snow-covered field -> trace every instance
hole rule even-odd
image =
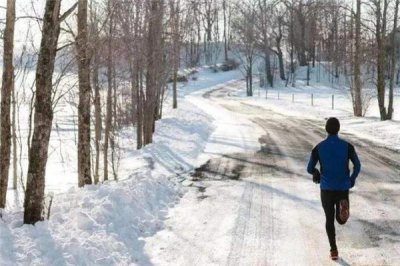
[[[302,92],[296,91],[289,89],[279,91],[279,101],[278,98],[278,90],[269,90],[269,97],[265,100],[265,95],[256,99],[250,99],[248,103],[262,106],[283,114],[298,117],[304,117],[323,120],[329,117],[334,116],[338,118],[341,122],[341,127],[343,132],[347,132],[378,143],[383,146],[400,151],[400,112],[396,109],[393,121],[380,121],[376,100],[371,101],[371,107],[364,118],[357,118],[353,117],[351,107],[351,100],[345,92],[339,92],[332,90],[324,92],[318,87],[317,88],[302,86],[301,88]],[[331,106],[332,98],[331,94],[335,94],[335,106],[333,111]],[[400,105],[400,96],[395,97],[395,108]],[[314,93],[314,107],[311,106],[311,94]],[[295,94],[295,102],[292,104],[292,94]]]
[[[282,83],[274,88],[268,88],[267,92],[264,88],[259,88],[258,83],[254,87],[254,97],[248,97],[245,101],[250,104],[264,107],[279,113],[294,117],[321,120],[321,127],[325,119],[334,116],[340,119],[342,126],[342,131],[353,134],[362,138],[370,140],[382,146],[400,151],[400,88],[395,89],[393,121],[381,121],[379,117],[379,111],[377,97],[371,97],[365,117],[357,118],[353,116],[351,97],[350,92],[345,88],[325,81],[320,83],[312,79],[308,87],[305,80],[296,80],[296,88],[289,85],[286,88]],[[245,91],[239,87],[236,93],[232,93],[231,96],[235,96],[242,100],[245,98]],[[377,94],[373,90],[367,89],[371,95]],[[332,110],[332,94],[334,97],[334,105]]]

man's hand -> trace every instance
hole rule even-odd
[[[314,169],[313,176],[313,181],[315,184],[319,184],[320,182],[320,173],[318,169]]]
[[[355,180],[351,179],[350,182],[351,180],[351,188],[353,188],[355,184]]]

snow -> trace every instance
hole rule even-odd
[[[206,90],[218,85],[223,85],[221,84],[243,78],[240,70],[236,70],[224,72],[219,72],[215,73],[210,67],[203,67],[196,69],[198,72],[190,77],[191,78],[196,76],[197,80],[189,80],[188,84],[182,84],[180,87],[180,91],[179,96],[182,97],[192,93],[197,92],[201,90]]]
[[[198,79],[179,86],[179,109],[172,110],[170,97],[166,100],[163,119],[157,122],[154,142],[138,152],[135,148],[135,130],[131,127],[124,128],[120,134],[121,158],[119,164],[119,182],[109,181],[103,184],[87,186],[81,189],[76,187],[76,149],[74,119],[77,113],[72,99],[61,103],[57,108],[51,140],[46,185],[48,194],[55,192],[49,220],[38,223],[34,226],[22,224],[22,196],[9,190],[9,204],[0,223],[0,265],[220,265],[231,264],[235,258],[252,264],[251,259],[228,253],[238,233],[249,229],[251,234],[243,243],[249,250],[261,247],[270,248],[271,242],[261,242],[260,237],[268,236],[269,224],[278,222],[288,217],[295,217],[303,223],[309,222],[285,209],[279,214],[271,215],[269,205],[257,204],[250,206],[253,201],[266,203],[272,200],[269,195],[280,192],[271,204],[274,211],[281,204],[296,209],[299,200],[309,206],[308,214],[316,215],[320,211],[316,192],[296,198],[292,196],[293,190],[310,190],[312,184],[301,182],[291,186],[290,181],[272,173],[256,173],[249,182],[237,182],[232,180],[193,182],[186,179],[191,171],[210,159],[229,154],[251,154],[260,149],[259,137],[266,132],[244,112],[238,113],[234,109],[243,108],[243,104],[261,107],[291,118],[311,119],[319,127],[324,127],[324,117],[337,116],[341,121],[343,131],[393,149],[400,149],[400,120],[397,112],[394,121],[380,121],[373,101],[366,118],[354,118],[351,114],[351,101],[346,91],[332,88],[327,84],[312,82],[311,86],[306,86],[303,81],[298,81],[296,88],[280,86],[276,89],[269,89],[267,100],[263,90],[255,89],[255,96],[251,98],[244,97],[244,81],[238,82],[242,74],[238,71],[214,73],[208,68],[200,68],[195,75]],[[291,253],[307,262],[297,247],[306,237],[308,229],[300,232],[291,244],[284,244],[292,240],[287,234],[274,242],[283,248],[273,256],[277,264],[291,261],[282,259],[285,254]],[[248,211],[250,220],[247,229],[238,226],[236,218],[242,211]],[[278,162],[301,172],[302,166],[291,160]],[[222,88],[219,99],[207,98],[207,93]],[[353,227],[344,230],[358,232],[365,229],[361,224],[355,223]],[[320,227],[317,231],[320,236],[313,243],[326,242]],[[377,212],[367,214],[364,219],[378,219]],[[330,109],[331,94],[335,94],[335,110]],[[21,120],[26,119],[27,109],[21,106]],[[271,183],[265,184],[260,178],[270,177]],[[389,189],[388,184],[382,183],[376,188]],[[310,94],[314,93],[314,107],[310,103]],[[298,226],[292,221],[292,234]],[[371,248],[370,253],[379,255],[377,250]],[[278,143],[281,136],[272,136]],[[208,192],[201,194],[199,186]],[[290,102],[295,93],[295,103]],[[201,200],[198,193],[206,198]],[[388,211],[387,206],[379,207]],[[287,226],[278,228],[284,231]],[[288,185],[282,189],[282,184]]]
[[[49,221],[38,222],[35,226],[22,225],[22,206],[23,198],[17,193],[8,193],[10,204],[4,213],[0,225],[0,265],[127,265],[136,264],[140,259],[140,265],[149,263],[143,250],[144,242],[141,238],[150,236],[162,228],[168,209],[177,203],[184,190],[180,184],[184,180],[183,176],[204,162],[199,156],[204,150],[208,140],[215,127],[211,116],[182,97],[179,102],[179,109],[173,110],[166,105],[164,118],[157,122],[153,143],[138,151],[135,147],[135,133],[133,128],[125,128],[121,133],[122,154],[119,169],[120,182],[109,181],[104,184],[87,186],[82,189],[76,188],[75,174],[76,150],[75,135],[76,129],[73,125],[73,117],[77,115],[74,107],[63,101],[57,108],[51,144],[46,183],[48,193],[55,192]],[[220,75],[213,73],[207,68],[199,69],[199,80],[190,82],[179,89],[181,95],[236,78],[238,73],[224,73]],[[171,105],[169,99],[165,104]],[[27,112],[21,112],[23,117]]]
[[[178,199],[182,189],[178,185],[176,173],[192,170],[198,155],[203,149],[212,130],[211,121],[209,117],[188,103],[182,103],[181,108],[157,124],[158,131],[155,136],[155,142],[141,151],[132,154],[128,160],[134,163],[137,158],[144,158],[151,163],[152,167],[145,166],[136,170],[127,179],[117,182],[108,182],[107,184],[87,186],[83,189],[71,188],[65,193],[55,195],[50,220],[36,224],[37,226],[21,225],[22,217],[22,212],[12,213],[5,213],[4,220],[0,225],[2,235],[1,250],[8,250],[0,256],[0,265],[20,264],[43,265],[86,265],[94,263],[100,265],[127,265],[135,262],[135,258],[141,257],[142,236],[151,234],[162,226],[161,221],[165,215],[166,209],[174,204]]]
[[[254,97],[245,97],[244,84],[231,94],[232,98],[236,98],[249,104],[262,107],[291,117],[304,118],[322,121],[315,126],[324,127],[324,119],[334,116],[340,119],[342,132],[350,134],[372,141],[380,146],[399,151],[400,145],[400,113],[395,106],[400,106],[400,93],[399,88],[395,88],[394,106],[395,110],[393,120],[387,121],[381,121],[379,117],[379,111],[376,97],[372,98],[367,111],[365,117],[358,118],[353,116],[351,98],[349,91],[344,88],[337,89],[323,82],[319,83],[312,80],[309,87],[304,80],[298,80],[295,87],[290,86],[286,87],[281,84],[274,88],[268,88],[268,92],[263,88],[259,88],[257,82],[255,87]],[[332,109],[332,95],[334,95],[334,109]],[[311,104],[311,95],[313,95],[313,107]],[[291,100],[294,94],[294,102]]]
[[[142,242],[139,238],[160,229],[167,208],[173,205],[178,199],[182,189],[178,185],[176,173],[193,169],[193,164],[204,147],[212,128],[209,117],[189,104],[182,103],[181,108],[168,118],[160,121],[157,125],[158,130],[155,136],[155,142],[136,154],[132,154],[130,159],[133,163],[138,156],[151,161],[152,168],[147,166],[138,169],[124,180],[117,182],[109,182],[105,184],[87,186],[83,189],[71,188],[65,193],[55,195],[50,220],[37,223],[35,227],[28,225],[21,225],[22,217],[22,212],[12,213],[5,213],[4,220],[0,224],[2,240],[0,250],[8,250],[0,256],[0,265],[20,264],[27,265],[86,265],[95,263],[97,265],[126,265],[134,263],[137,258],[142,257],[141,252]],[[4,241],[4,235],[9,239]],[[177,138],[178,134],[183,137]]]
[[[354,129],[353,140],[362,136],[374,139],[368,132],[357,133],[356,124],[377,129],[377,124],[396,126],[398,122],[380,122],[377,117],[352,118],[349,103],[346,99],[346,93],[324,86],[307,87],[299,82],[296,89],[279,88],[282,99],[272,99],[273,89],[268,100],[261,93],[252,98],[243,96],[246,84],[242,82],[226,82],[210,99],[201,97],[206,92],[216,90],[219,86],[190,94],[186,98],[213,117],[216,128],[206,147],[204,156],[234,155],[240,153],[247,154],[245,161],[255,157],[254,151],[261,148],[257,141],[262,133],[275,144],[265,148],[273,150],[261,163],[273,166],[258,173],[256,164],[252,164],[249,176],[238,181],[209,179],[194,183],[178,204],[168,212],[165,227],[153,235],[145,238],[144,251],[149,255],[151,264],[158,265],[333,265],[328,256],[329,249],[325,232],[323,211],[320,204],[318,187],[313,184],[304,169],[311,147],[321,139],[322,128],[317,133],[311,128],[324,126],[324,118],[335,115],[343,121],[342,132],[347,134]],[[396,202],[397,196],[392,185],[398,181],[398,170],[391,165],[379,161],[379,155],[389,155],[390,151],[380,154],[369,154],[376,144],[369,147],[359,147],[364,169],[357,188],[351,192],[352,212],[350,222],[344,226],[336,226],[341,258],[337,263],[343,265],[394,265],[398,258],[398,208],[392,204],[384,201]],[[223,174],[234,162],[228,161],[217,166],[217,173]],[[329,102],[332,93],[336,93],[339,104],[332,111]],[[311,91],[320,93],[315,106],[311,106],[309,96]],[[380,141],[378,137],[374,140],[389,143],[396,132],[388,132],[386,139]],[[254,122],[262,118],[266,125],[263,132]],[[291,104],[291,92],[297,92],[296,102]],[[198,186],[206,189],[205,193],[199,192]],[[302,101],[299,95],[305,96]],[[391,187],[385,191],[380,189]]]
[[[232,233],[235,227],[235,215],[238,211],[240,206],[238,203],[244,190],[244,183],[236,182],[226,181],[228,182],[211,183],[207,183],[207,200],[199,200],[199,196],[196,190],[192,189],[187,192],[180,202],[178,207],[170,210],[166,222],[165,230],[160,230],[156,235],[145,238],[145,251],[151,259],[151,265],[226,265],[226,252],[230,247],[232,239]]]

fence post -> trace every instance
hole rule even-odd
[[[334,110],[334,93],[332,96],[332,110]]]
[[[280,91],[278,91],[278,101],[280,98]]]
[[[294,93],[292,93],[292,103],[294,103]]]
[[[311,105],[314,106],[314,101],[313,92],[311,95]]]

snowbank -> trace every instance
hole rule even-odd
[[[72,188],[65,193],[55,195],[50,220],[37,223],[36,226],[22,225],[22,211],[6,213],[0,223],[0,265],[106,265],[132,265],[140,258],[141,262],[148,260],[142,251],[144,243],[140,238],[152,235],[161,228],[168,208],[177,202],[182,192],[177,174],[192,170],[213,129],[211,118],[190,103],[182,101],[179,110],[170,111],[168,115],[157,123],[157,131],[154,137],[154,143],[139,151],[134,151],[134,147],[127,147],[126,157],[122,161],[123,174],[131,171],[129,177],[118,182],[109,182],[105,184],[87,186],[82,189]]]

